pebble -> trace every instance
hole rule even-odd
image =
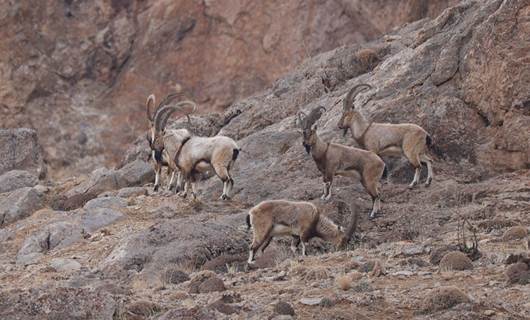
[[[314,298],[304,298],[300,299],[300,303],[304,304],[305,305],[312,305],[310,306],[318,305],[321,303],[323,298],[321,297],[318,297]]]

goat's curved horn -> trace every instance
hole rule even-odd
[[[159,112],[166,106],[171,102],[182,95],[181,93],[171,93],[173,94],[169,94],[159,103],[154,112],[154,117],[156,117]]]
[[[155,96],[156,95],[152,94],[150,95],[149,95],[146,101],[146,107],[147,117],[150,122],[154,121],[153,120],[153,115],[150,111],[152,106],[156,105],[155,104]]]
[[[362,92],[367,90],[372,89],[372,86],[367,84],[360,84],[355,86],[350,90],[346,96],[343,101],[343,108],[346,112],[351,106],[352,110],[354,108],[354,104],[353,103],[357,95]]]
[[[164,129],[169,118],[172,114],[176,111],[182,110],[184,105],[191,105],[194,111],[196,109],[196,105],[193,101],[185,100],[187,101],[182,101],[174,105],[164,107],[157,113],[155,121],[155,128],[158,132]],[[184,115],[189,115],[190,112],[188,112]]]

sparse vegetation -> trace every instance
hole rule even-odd
[[[450,308],[458,304],[462,303],[466,303],[471,301],[468,296],[459,289],[450,285],[449,287],[443,287],[432,290],[424,299],[420,308],[422,312],[427,314],[446,309]]]
[[[528,235],[528,231],[526,227],[522,226],[513,226],[504,232],[503,237],[502,235],[502,240],[505,241],[519,240],[527,237]]]
[[[352,282],[353,282],[352,278],[348,275],[342,275],[338,277],[336,281],[339,288],[345,291],[349,290],[352,286]]]
[[[448,253],[444,255],[440,262],[439,267],[440,271],[464,270],[468,270],[473,268],[473,265],[470,259],[466,255],[461,252],[457,251],[453,251]]]

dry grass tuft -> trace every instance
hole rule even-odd
[[[303,275],[303,279],[307,281],[314,280],[322,280],[329,279],[330,275],[326,267],[318,267],[316,268],[312,268],[306,271],[305,275]]]
[[[188,274],[178,268],[170,267],[169,266],[162,274],[161,279],[164,284],[177,284],[190,280]]]
[[[473,265],[470,259],[463,253],[459,251],[454,251],[446,254],[441,260],[439,265],[440,271],[462,270],[466,270],[473,269]]]
[[[506,279],[509,284],[526,284],[530,283],[530,272],[529,267],[526,263],[522,262],[518,262],[508,266],[505,272]]]
[[[348,275],[341,275],[343,276],[339,276],[336,281],[339,288],[345,291],[349,290],[352,286],[353,279]]]
[[[371,70],[378,64],[380,60],[376,51],[370,48],[365,48],[361,49],[355,53],[355,57],[366,70]]]
[[[145,301],[138,301],[130,303],[126,306],[125,319],[141,319],[151,317],[162,310],[159,305],[149,301]]]
[[[528,236],[528,231],[525,227],[521,226],[513,226],[504,232],[502,239],[504,241],[519,240],[524,238]]]
[[[425,298],[421,306],[421,313],[431,313],[442,310],[448,309],[458,304],[462,303],[466,303],[471,301],[469,297],[457,288],[452,286],[444,287],[433,289]]]

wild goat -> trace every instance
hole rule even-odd
[[[358,215],[355,211],[349,226],[345,232],[342,227],[338,226],[325,216],[320,214],[316,206],[309,202],[304,202],[281,200],[271,200],[261,202],[250,210],[246,218],[247,226],[253,229],[253,240],[249,252],[248,264],[253,264],[256,252],[261,248],[262,253],[270,243],[274,236],[292,235],[291,251],[295,254],[300,241],[302,244],[302,255],[306,256],[306,248],[305,244],[313,237],[318,237],[326,241],[330,241],[335,245],[337,249],[342,249],[346,247],[356,227]]]
[[[408,188],[413,188],[419,181],[421,169],[421,163],[426,163],[428,171],[428,176],[424,185],[429,186],[433,178],[432,161],[431,157],[427,154],[427,149],[433,149],[433,141],[430,135],[421,127],[417,125],[408,123],[401,124],[379,123],[368,121],[360,112],[355,109],[354,100],[359,93],[372,88],[369,84],[359,84],[350,90],[343,101],[343,112],[338,124],[338,128],[343,130],[345,136],[350,128],[354,140],[358,143],[361,148],[372,151],[381,156],[401,156],[403,153],[415,169],[415,175]]]
[[[308,154],[311,154],[319,170],[323,174],[324,186],[324,192],[321,198],[324,200],[330,199],[333,177],[337,175],[354,178],[359,178],[363,186],[372,198],[372,210],[369,217],[373,219],[380,210],[380,200],[379,181],[386,172],[386,168],[384,163],[379,156],[373,152],[351,147],[333,143],[326,143],[317,135],[317,126],[313,124],[321,117],[322,113],[323,107],[316,107],[307,115],[301,111],[298,115],[298,121],[302,129],[303,139],[303,144]]]
[[[189,191],[191,185],[193,198],[196,199],[197,192],[195,183],[197,179],[197,174],[207,169],[211,166],[216,174],[223,182],[223,192],[221,196],[223,200],[229,199],[229,195],[234,183],[230,174],[230,170],[238,156],[240,149],[234,140],[225,136],[205,137],[194,136],[186,129],[170,130],[166,131],[165,126],[170,116],[177,111],[182,111],[182,107],[187,104],[192,105],[195,111],[195,103],[188,101],[183,101],[173,105],[167,105],[160,108],[154,117],[154,138],[151,144],[154,154],[155,160],[161,165],[165,161],[174,173],[177,169],[182,175],[182,179],[187,182],[184,191],[180,194],[185,197]],[[189,116],[190,112],[185,112],[184,115]]]
[[[177,186],[181,186],[182,182],[181,172],[169,166],[167,156],[164,158],[162,153],[156,153],[155,140],[157,140],[158,148],[159,150],[163,141],[161,138],[155,139],[156,137],[161,135],[154,120],[163,107],[167,105],[180,96],[180,93],[175,93],[167,96],[162,100],[152,113],[151,112],[152,107],[155,106],[155,95],[151,94],[147,99],[146,104],[146,108],[147,118],[149,122],[150,132],[146,137],[151,150],[150,158],[153,158],[155,169],[155,178],[154,191],[158,191],[162,166],[167,166],[167,174],[172,176],[168,184],[168,190],[172,187],[176,170],[178,173]],[[192,106],[194,111],[196,108],[195,102],[190,101],[179,102],[180,106],[188,104]],[[188,114],[188,121],[190,121]],[[163,111],[167,112],[168,110]]]

